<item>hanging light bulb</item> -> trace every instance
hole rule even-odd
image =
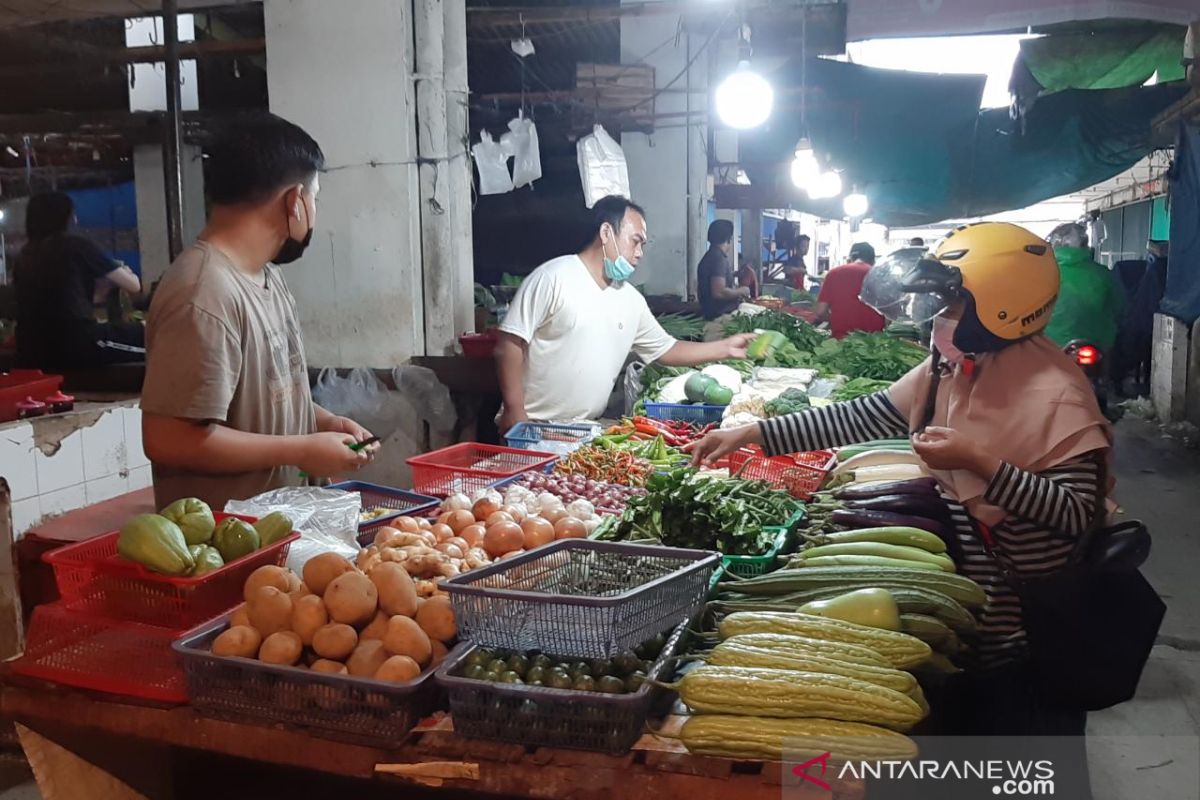
[[[736,70],[717,86],[715,100],[717,113],[723,123],[735,129],[746,130],[760,126],[769,118],[773,107],[774,92],[769,82],[750,68],[749,61],[741,61]]]
[[[794,159],[791,165],[791,179],[796,188],[803,189],[809,187],[820,175],[820,166],[813,151],[811,144],[807,138],[802,138],[797,145]]]
[[[836,171],[830,169],[820,174],[816,181],[809,187],[809,196],[813,199],[828,199],[840,195],[843,187],[841,177]]]
[[[859,218],[866,214],[869,208],[869,202],[867,196],[856,189],[846,196],[843,201],[843,208],[846,215],[852,218]]]

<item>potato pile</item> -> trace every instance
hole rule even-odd
[[[271,664],[306,667],[314,671],[398,682],[409,681],[444,659],[457,633],[453,610],[446,594],[419,598],[414,580],[399,562],[379,560],[366,573],[338,554],[325,553],[308,560],[303,569],[303,580],[289,569],[266,565],[252,572],[244,586],[245,603],[233,611],[231,626],[214,640],[212,651],[215,655],[250,658]]]

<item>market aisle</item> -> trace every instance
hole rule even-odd
[[[1154,425],[1135,419],[1117,425],[1116,466],[1119,499],[1129,515],[1146,521],[1154,537],[1154,547],[1144,571],[1168,605],[1168,612],[1152,659],[1145,669],[1137,698],[1122,706],[1092,715],[1089,721],[1089,756],[1095,800],[1125,800],[1132,797],[1154,797],[1160,800],[1192,800],[1200,796],[1200,776],[1197,772],[1200,729],[1200,587],[1195,578],[1196,565],[1200,563],[1200,539],[1195,528],[1196,491],[1200,483],[1200,454],[1162,436]]]

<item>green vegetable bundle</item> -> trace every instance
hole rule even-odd
[[[660,315],[656,319],[666,332],[674,338],[687,341],[699,341],[704,335],[704,321],[695,315],[677,314],[672,313]]]
[[[835,401],[846,401],[885,390],[891,386],[892,381],[867,378],[854,378],[832,392],[831,399]]]
[[[770,550],[778,534],[763,530],[767,526],[784,525],[793,515],[798,505],[789,493],[774,489],[765,482],[732,478],[724,479],[702,474],[691,468],[682,468],[648,476],[645,485],[648,494],[631,499],[619,525],[606,537],[619,540],[656,539],[667,546],[713,550],[729,555],[760,555]]]
[[[827,336],[797,317],[780,311],[767,310],[760,313],[751,315],[734,314],[724,326],[723,333],[727,336],[759,330],[770,330],[782,333],[795,348],[795,352],[802,353],[811,352],[827,340]],[[778,366],[789,366],[783,363]]]
[[[816,366],[825,372],[845,375],[851,378],[868,378],[883,381],[894,381],[925,360],[929,355],[927,349],[883,333],[852,332],[840,340],[829,339],[815,349],[814,356]]]

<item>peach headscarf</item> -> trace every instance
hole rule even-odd
[[[1017,467],[1036,473],[1090,452],[1111,452],[1112,429],[1100,410],[1088,380],[1076,364],[1045,336],[1038,335],[976,358],[972,375],[957,367],[940,379],[931,426],[952,428],[971,437],[988,452]],[[982,499],[988,483],[969,470],[931,471],[942,486],[948,489],[978,520],[993,526],[1008,516],[1006,512]],[[897,409],[909,419],[910,431],[922,425],[930,383],[930,363],[928,359],[891,385],[888,395]]]

